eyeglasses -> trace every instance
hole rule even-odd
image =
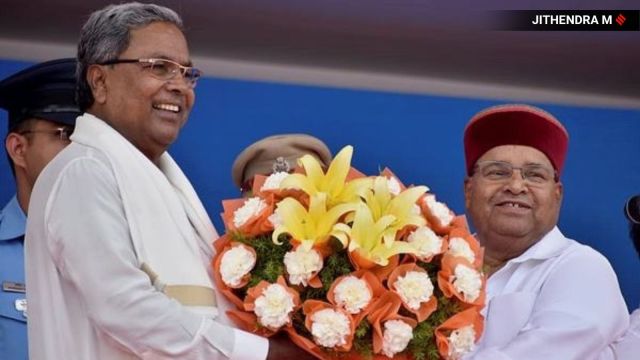
[[[636,195],[627,200],[625,204],[625,214],[628,220],[637,225],[640,225],[640,195]]]
[[[47,134],[54,135],[60,139],[58,140],[65,141],[70,141],[70,137],[75,129],[68,127],[59,127],[59,128],[48,130],[27,130],[19,132],[20,136],[21,135],[36,133],[42,133]]]
[[[202,74],[200,70],[196,68],[188,66],[184,66],[176,62],[167,59],[151,58],[143,58],[139,59],[119,59],[107,61],[97,64],[100,65],[112,65],[126,63],[137,63],[142,64],[144,69],[157,79],[167,81],[172,79],[179,73],[183,76],[190,88],[195,88],[197,81]]]
[[[534,164],[528,164],[521,167],[514,167],[511,163],[502,161],[479,161],[476,165],[478,172],[483,179],[494,182],[502,182],[511,179],[515,170],[519,170],[523,180],[526,182],[531,184],[542,185],[549,183],[558,181],[558,177],[556,171],[542,165]]]

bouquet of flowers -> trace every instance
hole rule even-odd
[[[254,179],[253,197],[223,201],[226,233],[214,243],[217,253],[213,263],[216,285],[237,308],[226,313],[242,329],[265,336],[285,331],[294,343],[320,359],[338,358],[351,359],[391,358],[402,359],[457,359],[470,351],[483,331],[483,319],[479,312],[485,297],[485,280],[482,270],[482,249],[470,233],[462,216],[457,217],[424,186],[406,186],[387,168],[379,176],[367,177],[350,166],[353,148],[348,145],[338,153],[326,172],[314,157],[307,155],[298,160],[298,167],[293,174],[279,173]]]

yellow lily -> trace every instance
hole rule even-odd
[[[349,173],[353,150],[353,146],[345,146],[334,158],[325,174],[316,158],[310,155],[305,155],[297,161],[305,170],[306,175],[302,174],[293,174],[283,180],[281,184],[282,189],[288,188],[299,189],[311,196],[321,193],[327,194],[327,205],[332,206],[342,203],[354,201],[358,199],[358,194],[363,192],[363,189],[372,187],[372,179],[368,178],[361,178],[346,182],[346,179]]]
[[[419,198],[429,190],[426,186],[418,186],[406,189],[393,198],[387,186],[388,179],[382,176],[374,178],[373,189],[365,192],[363,197],[372,214],[373,221],[377,221],[391,215],[394,219],[388,224],[387,228],[383,231],[384,244],[390,246],[394,241],[397,232],[408,225],[422,226],[426,225],[426,221],[416,204]]]
[[[277,244],[281,244],[278,239],[281,234],[288,234],[294,239],[302,244],[306,249],[310,249],[314,244],[321,244],[327,241],[331,236],[336,237],[346,248],[348,241],[348,237],[337,223],[341,216],[350,211],[354,211],[357,206],[357,203],[348,203],[335,206],[327,210],[326,195],[321,193],[310,196],[310,203],[308,211],[302,204],[293,198],[285,198],[278,203],[275,213],[279,219],[280,224],[276,226],[272,235],[272,240]]]
[[[403,253],[416,253],[417,249],[407,242],[401,241],[393,241],[389,244],[384,244],[382,240],[385,233],[397,219],[392,215],[384,215],[375,222],[370,208],[361,202],[356,209],[354,219],[351,228],[343,224],[338,224],[338,229],[349,233],[349,252],[356,251],[359,256],[380,266],[386,266],[389,262],[389,258],[395,255]]]

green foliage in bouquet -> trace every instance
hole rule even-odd
[[[440,359],[440,357],[435,339],[435,330],[437,326],[441,324],[450,317],[458,313],[461,309],[458,303],[444,296],[440,288],[436,286],[434,289],[434,295],[438,301],[438,307],[429,317],[426,321],[419,323],[413,331],[413,338],[409,343],[407,349],[413,356],[414,360]],[[416,264],[426,270],[433,284],[437,284],[437,274],[438,270],[437,261],[433,261],[428,263],[420,261]]]
[[[282,236],[283,245],[278,245],[273,242],[270,235],[265,235],[249,238],[244,237],[237,233],[232,235],[234,240],[252,247],[255,251],[257,256],[255,268],[251,271],[251,278],[246,286],[239,290],[241,296],[244,297],[248,289],[257,285],[260,281],[265,280],[271,283],[276,283],[278,276],[284,275],[285,271],[284,261],[283,260],[286,253],[291,250],[292,246],[288,237]]]

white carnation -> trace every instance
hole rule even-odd
[[[233,222],[235,227],[239,227],[243,225],[251,218],[259,214],[262,210],[266,208],[267,204],[266,202],[258,197],[253,197],[246,200],[243,206],[239,208],[234,212],[233,217]]]
[[[408,344],[413,337],[412,327],[403,321],[401,320],[390,320],[384,323],[384,333],[383,338],[382,351],[387,357],[392,358],[396,354],[405,350]]]
[[[256,255],[243,246],[236,246],[223,253],[220,265],[220,274],[223,282],[230,287],[235,287],[239,286],[244,276],[252,270],[256,262]]]
[[[418,310],[423,302],[427,302],[433,294],[434,287],[427,273],[416,271],[409,271],[403,276],[399,276],[393,285],[396,291],[408,307],[413,310]]]
[[[387,184],[388,190],[391,194],[395,196],[399,195],[402,190],[401,185],[398,180],[394,177],[388,177],[387,180]]]
[[[465,239],[457,237],[449,239],[449,246],[448,246],[450,254],[456,257],[461,257],[473,264],[475,261],[475,255],[469,244]]]
[[[298,246],[296,250],[287,252],[284,257],[284,262],[289,278],[289,283],[295,285],[300,285],[307,286],[309,280],[315,272],[321,271],[323,264],[323,260],[319,253],[315,249],[305,250],[303,246]]]
[[[273,214],[268,217],[268,221],[272,224],[274,228],[276,228],[283,225],[282,219],[278,213],[279,212],[274,212]]]
[[[417,256],[422,259],[428,258],[441,252],[443,240],[438,236],[429,228],[424,226],[420,226],[408,236],[407,241],[415,247],[417,251]]]
[[[430,210],[431,214],[436,217],[442,226],[448,226],[453,220],[454,216],[448,207],[444,203],[436,201],[435,196],[431,195],[427,195],[425,199],[426,204]]]
[[[324,309],[313,314],[311,332],[317,344],[328,348],[332,348],[345,345],[347,342],[347,337],[350,333],[350,320],[344,313],[331,309]]]
[[[479,272],[465,265],[460,264],[455,267],[452,283],[455,289],[459,292],[463,294],[465,301],[474,302],[479,297],[482,284],[482,279]]]
[[[334,289],[334,295],[336,303],[345,309],[349,314],[357,314],[369,304],[372,298],[372,293],[365,281],[354,276],[351,275],[344,278],[338,283]]]
[[[263,185],[260,189],[260,191],[271,190],[276,190],[280,188],[280,185],[284,179],[290,175],[288,172],[287,172],[281,171],[283,172],[276,172],[267,177]]]
[[[262,295],[255,300],[255,308],[254,310],[260,323],[265,326],[274,329],[276,329],[284,325],[289,322],[289,316],[295,307],[293,296],[288,292],[286,288],[279,284],[275,283],[270,285],[264,289]]]
[[[448,358],[452,360],[456,360],[468,353],[473,349],[475,341],[475,331],[473,326],[469,325],[456,330],[452,331],[448,339],[449,343],[449,349]]]

